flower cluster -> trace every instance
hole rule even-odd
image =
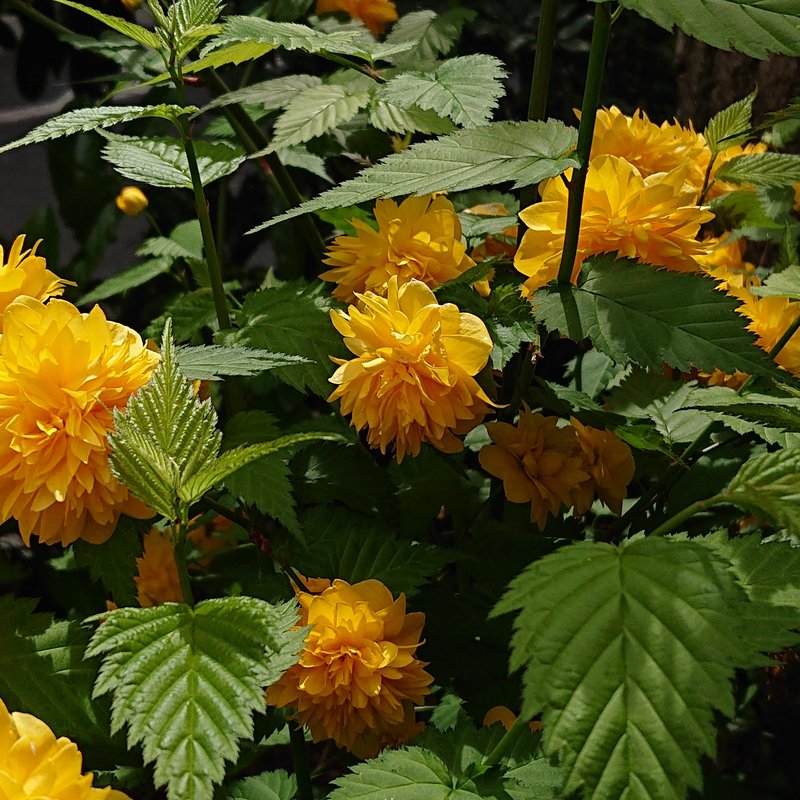
[[[123,800],[129,800],[126,795],[109,787],[102,788],[94,787],[92,773],[82,774],[82,757],[76,745],[70,740],[64,737],[57,738],[46,724],[32,715],[19,712],[10,713],[0,698],[0,797],[9,800]]]
[[[586,513],[596,496],[616,513],[620,512],[628,484],[633,477],[635,466],[630,448],[611,432],[585,426],[573,418],[570,425],[559,426],[557,417],[548,417],[523,409],[516,426],[503,422],[493,422],[485,425],[494,444],[484,446],[479,453],[480,464],[490,474],[502,480],[506,497],[510,502],[531,504],[531,520],[542,530],[549,515],[556,515],[562,507],[573,507],[576,514]]]
[[[0,344],[0,522],[13,517],[26,544],[36,534],[42,542],[68,544],[80,538],[97,544],[108,539],[121,513],[144,519],[153,513],[112,476],[109,465],[107,433],[112,427],[112,409],[124,407],[132,394],[147,382],[159,358],[146,348],[139,335],[124,326],[107,320],[99,306],[84,314],[61,298],[43,302],[60,293],[64,283],[46,270],[42,259],[30,254],[23,258],[20,238],[11,250],[10,269],[0,273],[0,294],[6,297],[17,286],[20,293],[5,306]],[[17,272],[33,277],[20,281]]]
[[[425,617],[421,612],[406,613],[405,595],[394,598],[389,590],[377,580],[368,580],[353,584],[337,579],[331,585],[317,584],[320,594],[297,591],[302,612],[299,627],[311,626],[299,661],[267,690],[267,703],[279,707],[294,707],[297,720],[308,726],[315,742],[330,738],[360,757],[374,756],[382,747],[401,744],[419,731],[413,717],[413,705],[422,702],[432,678],[425,670],[425,663],[416,658]]]
[[[335,282],[334,297],[352,303],[357,295],[366,291],[384,295],[389,281],[395,275],[402,284],[414,278],[433,288],[456,277],[476,264],[466,253],[466,246],[462,241],[461,225],[452,203],[446,197],[427,195],[419,197],[408,197],[399,205],[392,199],[377,200],[375,207],[376,230],[360,220],[352,220],[357,236],[337,236],[323,261],[333,268],[321,274],[322,279]]]
[[[463,448],[456,435],[465,433],[480,423],[492,402],[474,378],[487,362],[493,345],[485,325],[477,316],[460,312],[455,305],[438,303],[434,294],[424,283],[414,280],[399,286],[397,276],[389,280],[386,298],[370,292],[358,295],[359,305],[349,307],[348,312],[331,311],[332,322],[355,357],[349,360],[334,359],[339,366],[330,380],[337,387],[327,400],[340,400],[342,414],[352,414],[352,424],[358,431],[366,427],[368,443],[384,452],[394,442],[399,462],[406,454],[417,455],[423,442],[428,442],[444,452],[455,452]]]

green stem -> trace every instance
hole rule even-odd
[[[511,752],[522,734],[528,727],[528,721],[522,718],[518,718],[513,725],[504,735],[497,744],[484,758],[481,764],[483,768],[487,769],[498,764],[500,760]]]
[[[296,800],[313,800],[313,792],[309,765],[302,726],[296,726],[293,721],[289,721],[290,743],[297,785]]]
[[[668,519],[651,532],[650,536],[656,536],[663,535],[674,530],[683,522],[687,519],[716,505],[726,502],[725,496],[719,494],[705,500],[696,501]]]
[[[547,102],[551,73],[556,30],[556,14],[559,0],[542,0],[539,20],[527,118],[529,120],[545,120]],[[522,187],[520,194],[520,210],[534,204],[537,199],[536,185]],[[523,233],[523,226],[520,225],[519,240]]]
[[[704,202],[710,183],[710,178],[716,158],[715,155],[710,158],[709,163],[705,172],[703,185],[699,196],[697,205],[702,206]]]
[[[595,5],[595,12],[588,67],[581,112],[576,155],[580,165],[574,170],[570,181],[564,242],[558,276],[558,282],[562,284],[570,283],[577,253],[583,198],[588,170],[595,123],[602,85],[604,69],[610,37],[612,14],[607,3]]]
[[[71,30],[33,8],[30,4],[21,0],[8,0],[8,5],[13,9],[18,11],[25,16],[41,25],[59,37],[65,37],[74,35]]]
[[[194,603],[192,590],[189,578],[187,561],[186,556],[186,544],[187,528],[186,523],[182,522],[179,527],[178,540],[174,544],[174,557],[181,590],[185,603],[191,607]]]

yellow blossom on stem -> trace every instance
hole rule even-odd
[[[99,306],[84,315],[68,302],[56,299],[46,304],[29,297],[19,298],[6,309],[4,331],[0,340],[0,522],[15,517],[26,545],[34,533],[42,542],[68,544],[80,538],[96,544],[105,541],[111,534],[121,513],[145,519],[153,513],[112,476],[108,461],[107,432],[113,427],[112,409],[125,407],[130,395],[146,383],[158,361],[158,355],[147,350],[138,334],[122,325],[108,321]]]
[[[406,454],[417,456],[424,441],[445,452],[457,452],[464,447],[456,435],[465,433],[478,424],[492,403],[473,377],[485,366],[493,345],[485,325],[478,317],[462,312],[453,304],[440,305],[432,291],[418,280],[400,286],[396,276],[389,280],[387,298],[368,292],[359,296],[359,307],[350,306],[347,313],[336,310],[331,312],[331,320],[355,359],[333,359],[339,366],[330,379],[337,387],[327,400],[341,400],[341,413],[352,415],[352,424],[358,431],[366,427],[368,443],[384,452],[393,443],[400,462]]]
[[[387,24],[398,20],[398,15],[395,3],[390,0],[317,0],[316,9],[316,14],[320,14],[342,12],[348,14],[351,18],[360,20],[373,34],[378,35],[382,33]]]
[[[494,444],[484,446],[479,453],[480,465],[490,474],[502,480],[506,498],[513,503],[531,503],[531,521],[536,523],[541,530],[545,527],[547,516],[557,514],[562,506],[569,507],[578,488],[591,478],[584,460],[576,429],[571,426],[559,427],[557,418],[535,414],[526,408],[521,412],[516,426],[503,422],[487,423],[486,428]]]
[[[82,774],[82,756],[75,743],[64,737],[57,738],[49,727],[35,716],[19,712],[10,713],[0,698],[0,799],[5,800],[103,800],[129,800],[126,795],[109,787],[102,788],[94,787],[92,773]]]
[[[685,169],[643,177],[636,168],[623,159],[612,156],[600,156],[591,162],[587,174],[577,255],[571,281],[576,282],[580,266],[587,256],[617,251],[621,256],[679,271],[701,271],[695,257],[706,252],[707,247],[696,239],[700,226],[714,217],[712,213],[693,204],[691,194],[684,189]],[[528,228],[523,237],[514,262],[517,269],[529,278],[523,284],[523,293],[528,296],[543,285],[557,278],[566,224],[568,191],[560,177],[546,181],[541,201],[520,211],[520,217]]]
[[[375,217],[379,227],[377,231],[360,220],[352,220],[357,236],[337,236],[323,261],[333,268],[319,275],[322,279],[338,283],[332,294],[342,301],[352,302],[357,294],[367,291],[384,294],[389,280],[396,275],[400,283],[415,279],[434,287],[454,278],[476,264],[467,254],[459,220],[452,203],[444,196],[407,197],[399,206],[393,199],[377,200],[375,207]]]
[[[148,199],[142,190],[135,186],[124,186],[115,199],[116,205],[120,211],[129,216],[137,216],[143,212],[148,205]]]
[[[24,249],[25,235],[20,235],[15,240],[6,258],[2,246],[0,246],[0,333],[2,333],[4,313],[9,304],[20,296],[29,296],[43,301],[61,295],[66,285],[75,285],[70,282],[61,279],[48,269],[44,258],[35,254],[36,250],[41,241],[37,241],[28,251]]]
[[[413,704],[421,703],[433,679],[424,669],[425,663],[416,658],[425,617],[421,612],[406,613],[405,595],[394,598],[389,590],[377,580],[366,580],[352,585],[338,578],[319,594],[296,592],[302,609],[299,627],[311,626],[299,661],[266,691],[268,705],[296,708],[294,717],[309,728],[314,741],[330,739],[361,757],[373,756],[386,744],[398,744],[414,735],[419,727],[413,722]]]
[[[628,445],[612,432],[583,425],[578,419],[571,418],[571,424],[578,434],[577,438],[583,457],[584,467],[589,477],[574,490],[572,501],[575,514],[584,514],[590,507],[595,497],[599,497],[614,513],[620,514],[623,499],[627,496],[627,487],[634,475],[635,465],[631,450]]]

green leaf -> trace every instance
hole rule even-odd
[[[686,396],[682,404],[683,408],[717,412],[727,415],[731,415],[750,422],[794,432],[800,432],[800,399],[791,397],[779,397],[750,392],[743,395],[736,391],[725,387],[710,387],[703,389],[696,389]]]
[[[103,150],[103,157],[121,174],[131,179],[154,186],[170,188],[193,188],[186,154],[181,142],[177,139],[125,137],[109,138]],[[211,142],[195,139],[194,145],[201,181],[204,186],[235,171],[245,160],[240,150],[222,142]]]
[[[207,471],[209,462],[213,463],[221,444],[221,432],[216,429],[217,415],[210,400],[201,401],[195,396],[191,383],[183,376],[177,363],[169,322],[162,336],[161,360],[148,383],[131,398],[125,410],[114,409],[114,431],[108,435],[111,448],[109,461],[113,474],[130,489],[132,493],[169,520],[188,519],[185,508],[178,503],[179,491],[195,474]]]
[[[257,83],[238,90],[229,92],[216,98],[202,108],[199,113],[203,113],[212,109],[224,107],[235,104],[248,104],[257,105],[268,110],[283,108],[290,103],[297,93],[313,87],[322,85],[321,79],[316,76],[300,74],[301,75],[289,75]]]
[[[194,106],[182,106],[161,104],[150,106],[118,106],[77,109],[52,118],[34,129],[22,138],[0,147],[1,153],[23,146],[68,136],[82,132],[109,128],[117,124],[150,117],[167,119],[174,122],[179,116],[192,114],[198,109]]]
[[[752,105],[758,91],[753,91],[752,93],[715,114],[708,123],[703,133],[713,157],[725,149],[732,146],[744,144],[747,140],[751,127]]]
[[[236,336],[237,343],[258,348],[279,349],[283,352],[300,356],[310,360],[310,364],[276,369],[273,373],[277,378],[300,391],[308,389],[326,398],[334,388],[328,381],[335,368],[329,356],[347,356],[341,337],[330,322],[328,301],[303,294],[295,285],[288,284],[280,287],[266,289],[248,296],[242,310],[241,329]]]
[[[222,4],[217,0],[177,0],[168,9],[167,13],[168,29],[173,32],[177,57],[180,62],[189,52],[200,45],[206,38],[219,32],[221,26],[214,24],[219,16]]]
[[[392,61],[396,64],[404,66],[412,66],[431,61],[442,55],[447,55],[459,38],[464,25],[476,16],[474,11],[464,8],[452,8],[439,15],[430,10],[417,11],[405,15],[396,22],[386,38],[386,43],[395,44],[410,42],[414,44],[412,49],[393,57]]]
[[[785,529],[794,535],[800,534],[800,449],[787,449],[756,456],[745,463],[721,495],[726,500]]]
[[[264,772],[237,782],[230,787],[226,793],[225,800],[295,800],[297,789],[297,782],[294,775],[290,775],[282,769],[273,771]]]
[[[500,60],[490,55],[471,55],[453,58],[443,62],[430,71],[403,73],[389,81],[384,88],[387,101],[403,108],[417,108],[433,111],[441,117],[449,117],[457,125],[467,128],[473,128],[487,123],[505,91],[501,81],[507,75]]]
[[[192,259],[199,260],[203,259],[203,248],[201,228],[198,220],[194,219],[176,225],[168,237],[164,236],[151,237],[145,240],[135,253],[140,256],[167,257],[171,262],[181,258],[188,260]]]
[[[91,702],[91,688],[96,669],[92,662],[82,660],[89,635],[75,622],[53,622],[51,615],[33,612],[37,601],[0,596],[0,695],[9,709],[31,713],[47,722],[56,733],[97,746],[107,741],[108,736],[99,714],[101,707]]]
[[[275,49],[273,45],[263,43],[247,42],[237,43],[215,50],[192,62],[182,66],[182,74],[194,74],[209,69],[214,69],[231,64],[236,65],[260,58]],[[163,73],[147,83],[154,83],[159,82],[169,77],[168,73]]]
[[[346,87],[338,85],[322,85],[312,87],[294,95],[287,105],[285,111],[276,122],[273,139],[265,152],[270,152],[302,143],[318,137],[330,130],[351,119],[369,102],[369,93],[360,91],[351,92]]]
[[[763,285],[750,287],[751,292],[759,296],[775,296],[786,297],[792,300],[800,300],[800,266],[792,265],[778,273],[775,273],[769,276]]]
[[[280,150],[276,152],[277,157],[284,166],[298,169],[302,169],[321,178],[328,183],[334,182],[328,173],[325,167],[325,162],[322,157],[310,152],[305,146],[300,145],[289,148]]]
[[[493,613],[518,612],[512,644],[511,669],[525,668],[523,714],[527,717],[543,709],[543,748],[546,755],[558,755],[566,774],[565,795],[582,787],[585,800],[627,797],[655,800],[684,798],[687,787],[701,787],[700,755],[713,753],[715,746],[714,710],[731,717],[735,709],[730,682],[736,668],[761,662],[760,647],[768,641],[777,647],[792,640],[785,615],[755,617],[755,606],[738,584],[727,561],[699,543],[683,539],[637,537],[618,545],[582,542],[570,545],[531,564],[511,585]]]
[[[743,227],[754,227],[772,229],[781,229],[782,225],[776,221],[776,217],[765,208],[765,200],[758,192],[748,189],[725,193],[712,199],[709,205],[719,222],[728,229]]]
[[[175,352],[175,357],[181,370],[188,380],[218,380],[225,376],[251,376],[267,370],[310,362],[301,356],[270,352],[265,350],[255,350],[244,347],[228,347],[217,345],[195,347],[185,346],[178,347]]]
[[[149,523],[121,516],[112,536],[102,544],[91,544],[79,539],[73,546],[76,564],[81,567],[87,568],[93,581],[102,583],[118,606],[133,606],[136,598],[136,590],[134,576],[137,572],[136,559],[142,555],[142,548],[138,533]]]
[[[144,284],[156,277],[169,271],[172,261],[166,258],[161,257],[146,260],[104,281],[77,301],[77,305],[92,305],[99,301]]]
[[[668,30],[676,26],[689,35],[717,48],[725,50],[736,50],[756,58],[763,59],[770,53],[800,56],[800,27],[797,23],[797,8],[793,0],[621,0],[621,6],[634,10]]]
[[[139,43],[151,49],[157,50],[162,47],[161,41],[155,33],[141,26],[118,17],[105,14],[95,9],[71,0],[55,0],[59,3],[81,11],[106,25],[110,28]]]
[[[110,613],[93,636],[87,655],[103,657],[94,695],[113,694],[112,731],[128,726],[129,747],[141,743],[145,763],[155,762],[154,779],[157,786],[166,785],[169,800],[212,800],[213,785],[222,782],[225,762],[237,759],[239,738],[253,736],[253,712],[264,710],[263,690],[294,663],[306,632],[289,630],[297,621],[295,603],[273,606],[249,596],[203,600],[193,608],[180,604],[167,604],[145,609],[121,609]]]
[[[800,155],[780,153],[759,153],[738,156],[724,163],[715,173],[715,180],[722,180],[735,183],[741,183],[757,186],[773,187],[790,186],[800,181]]]
[[[368,108],[369,121],[372,126],[383,131],[389,131],[401,134],[412,132],[419,132],[427,134],[450,134],[454,129],[453,123],[448,119],[444,119],[432,111],[424,111],[417,108],[405,109],[386,101],[384,87],[380,87],[375,93]]]
[[[175,341],[183,342],[189,340],[204,327],[216,327],[216,314],[213,296],[210,288],[202,288],[186,294],[182,294],[173,302],[168,305],[165,312],[153,321],[145,330],[145,335],[154,338],[160,336],[167,318],[172,320]]]
[[[755,336],[746,329],[746,322],[736,311],[739,302],[715,289],[715,282],[704,275],[675,272],[608,255],[588,259],[582,269],[583,279],[579,287],[550,284],[535,293],[533,302],[538,319],[552,330],[557,330],[578,342],[587,337],[602,351],[619,363],[631,361],[660,372],[665,364],[687,372],[692,368],[710,372],[717,368],[729,373],[739,370],[776,378],[782,373],[755,344]]]
[[[544,122],[498,122],[476,129],[457,132],[434,141],[418,143],[400,153],[388,156],[356,177],[253,229],[251,233],[299,215],[325,208],[335,208],[353,205],[383,197],[443,191],[465,190],[499,182],[513,181],[513,188],[519,188],[559,174],[578,163],[569,154],[576,144],[576,131],[555,120]]]

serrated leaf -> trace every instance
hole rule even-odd
[[[754,286],[750,288],[751,292],[759,296],[775,296],[786,297],[792,300],[800,300],[800,266],[792,265],[778,273],[774,273],[768,277],[765,283],[759,286]]]
[[[751,127],[752,107],[757,92],[753,91],[752,93],[715,114],[710,120],[703,133],[706,142],[713,156],[731,146],[744,144],[747,140]]]
[[[714,281],[703,275],[675,272],[605,255],[586,260],[582,270],[583,278],[580,287],[551,284],[535,293],[533,301],[537,318],[552,330],[557,330],[577,341],[588,337],[601,351],[620,363],[631,361],[660,372],[665,364],[687,372],[692,368],[710,372],[717,368],[729,373],[737,370],[778,378],[780,371],[755,344],[755,336],[746,329],[746,322],[736,311],[737,301],[716,290]]]
[[[715,173],[715,180],[722,180],[735,183],[742,183],[755,186],[771,187],[790,186],[800,181],[800,155],[780,153],[757,153],[755,154],[738,156],[724,163]]]
[[[782,224],[776,221],[776,216],[766,209],[764,199],[759,193],[749,189],[725,193],[712,199],[709,206],[721,224],[730,229],[742,227],[755,227],[771,229],[782,229]]]
[[[559,755],[566,774],[565,795],[582,787],[585,800],[627,797],[645,800],[676,800],[685,796],[686,788],[701,785],[700,755],[715,751],[714,710],[731,716],[736,708],[730,683],[735,668],[760,662],[759,646],[765,642],[792,641],[785,614],[763,619],[749,616],[756,610],[734,578],[729,563],[699,543],[688,540],[638,537],[615,546],[599,543],[574,543],[529,565],[511,585],[493,613],[518,612],[512,644],[511,669],[525,668],[523,713],[526,717],[543,709],[543,748],[546,755]]]
[[[95,685],[95,696],[113,694],[112,727],[115,732],[127,724],[129,747],[141,743],[145,763],[155,762],[154,779],[157,786],[166,785],[169,800],[212,800],[213,786],[223,781],[225,762],[237,758],[239,738],[253,736],[253,713],[264,709],[263,690],[293,664],[306,632],[289,630],[297,621],[295,603],[274,606],[251,597],[231,597],[202,601],[193,608],[180,604],[167,604],[145,609],[122,609],[108,614],[92,638],[87,654],[104,659]]]
[[[302,169],[321,178],[328,183],[334,183],[327,171],[325,167],[325,162],[322,157],[310,152],[306,147],[302,145],[276,151],[276,155],[280,161],[284,166],[298,169]]]
[[[157,50],[162,47],[162,43],[157,34],[141,26],[118,17],[105,14],[96,9],[87,6],[72,0],[55,0],[59,3],[83,12],[127,37],[151,49]]]
[[[285,111],[276,122],[273,139],[265,152],[270,152],[302,143],[318,137],[354,117],[369,101],[369,92],[351,92],[345,87],[337,85],[320,85],[305,90],[294,96],[287,105]]]
[[[403,73],[389,81],[384,88],[387,100],[403,108],[417,108],[434,111],[441,117],[449,117],[457,125],[468,129],[488,123],[499,99],[505,92],[501,80],[507,76],[501,61],[493,56],[483,55],[471,55],[450,59],[441,63],[432,71]]]
[[[135,253],[140,256],[165,257],[173,261],[180,258],[187,259],[203,259],[203,248],[201,228],[198,220],[194,219],[176,225],[168,237],[164,236],[157,236],[146,239]]]
[[[275,770],[246,778],[233,784],[226,793],[225,800],[294,800],[297,790],[297,782],[294,775],[290,775],[283,770]]]
[[[5,596],[0,598],[0,696],[11,709],[33,714],[46,721],[58,734],[98,746],[107,740],[107,733],[101,721],[101,708],[91,702],[91,686],[94,679],[95,665],[82,659],[89,635],[74,622],[54,622],[49,614],[34,613],[36,601]]]
[[[670,31],[675,25],[689,35],[719,49],[736,50],[762,60],[770,53],[800,56],[800,25],[798,21],[796,4],[791,0],[621,0],[622,6],[633,10]]]
[[[298,356],[240,347],[228,347],[217,345],[181,346],[176,349],[175,356],[180,369],[188,380],[219,380],[224,376],[249,376],[280,367],[286,367],[298,364],[310,363],[308,359]]]
[[[178,139],[123,137],[115,137],[108,140],[103,150],[103,157],[121,174],[131,179],[155,186],[169,188],[192,188],[192,181],[186,154],[182,144]],[[239,149],[222,142],[210,142],[202,140],[193,140],[201,181],[204,186],[234,172],[246,159]]]
[[[215,25],[221,9],[221,3],[217,0],[177,0],[167,10],[168,29],[173,33],[175,43],[174,47],[178,61],[182,61],[190,51],[199,46],[207,38],[219,32],[221,25]]]
[[[682,404],[684,408],[716,412],[737,417],[746,421],[789,431],[800,432],[800,399],[789,397],[779,397],[751,392],[743,395],[727,387],[710,387],[703,389],[696,389],[686,396]]]
[[[474,11],[464,8],[452,8],[439,15],[430,10],[417,11],[405,15],[395,23],[386,39],[386,43],[393,44],[409,42],[413,43],[413,49],[394,57],[394,63],[408,66],[430,61],[449,52],[460,36],[464,25],[476,16]]]
[[[299,92],[322,84],[322,80],[318,76],[302,75],[289,75],[257,83],[238,90],[229,92],[216,98],[202,108],[200,113],[234,104],[248,104],[257,105],[269,110],[273,110],[285,107],[295,96]]]
[[[172,121],[183,115],[189,115],[198,110],[195,106],[182,106],[161,104],[150,106],[118,106],[77,109],[52,118],[35,128],[22,138],[0,147],[0,154],[21,146],[42,142],[72,135],[76,133],[109,128],[117,124],[148,117],[162,118]]]
[[[156,277],[169,271],[172,260],[161,257],[146,260],[104,281],[77,301],[77,305],[91,305],[99,301],[144,284]]]
[[[213,51],[192,62],[183,65],[182,74],[194,74],[209,69],[214,69],[231,64],[236,65],[258,59],[275,49],[273,45],[263,43],[247,42],[239,42]],[[165,73],[150,82],[156,82],[166,78],[169,74]]]
[[[757,456],[746,462],[721,494],[726,500],[783,528],[795,535],[800,534],[800,449],[786,449]]]
[[[189,341],[193,335],[205,327],[214,327],[216,323],[216,314],[213,296],[210,288],[201,288],[187,294],[182,294],[173,302],[168,305],[164,313],[155,319],[144,331],[145,335],[152,338],[157,338],[161,333],[167,318],[172,320],[174,336],[177,342]]]
[[[251,233],[299,215],[325,208],[337,208],[374,200],[379,197],[391,197],[407,194],[422,194],[437,191],[459,191],[512,180],[514,189],[560,174],[569,167],[577,166],[577,161],[568,154],[576,144],[576,131],[555,120],[544,122],[499,122],[476,129],[457,132],[434,141],[417,143],[400,153],[388,156],[356,177],[281,215],[253,229]]]
[[[401,134],[412,132],[418,132],[426,134],[447,134],[453,131],[454,127],[452,122],[448,119],[444,119],[432,111],[425,111],[415,108],[408,109],[402,108],[387,101],[383,94],[382,86],[377,92],[369,106],[368,111],[369,121],[372,126],[383,131],[389,131]]]

